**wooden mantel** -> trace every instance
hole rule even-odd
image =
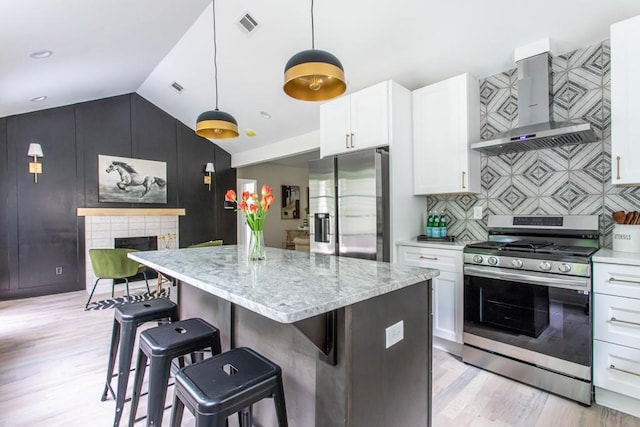
[[[185,216],[187,211],[183,208],[77,208],[77,216]]]

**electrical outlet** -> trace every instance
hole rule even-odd
[[[403,321],[400,321],[395,324],[386,328],[385,333],[386,337],[385,342],[385,348],[388,348],[401,341],[404,337],[404,326]]]
[[[60,267],[55,267],[55,274],[58,275],[62,275],[63,273],[63,268],[59,266]]]
[[[476,220],[482,219],[483,215],[483,210],[482,206],[475,206],[473,209],[473,219],[477,219]]]

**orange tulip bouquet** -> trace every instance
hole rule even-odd
[[[251,230],[251,236],[248,255],[249,260],[261,260],[265,259],[264,238],[263,232],[265,219],[268,212],[276,197],[272,194],[272,190],[268,185],[263,185],[261,191],[261,198],[255,193],[251,193],[247,191],[243,192],[239,202],[235,191],[231,189],[226,192],[225,196],[225,200],[236,204],[236,211],[240,211],[244,213],[247,224]]]

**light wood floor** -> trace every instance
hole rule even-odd
[[[113,310],[83,312],[86,295],[83,290],[78,292],[12,301],[0,301],[0,427],[61,426],[96,427],[112,425],[115,404],[112,398],[102,403],[100,397],[104,384]],[[435,350],[433,367],[433,427],[507,426],[540,427],[640,426],[640,419],[596,405],[587,407],[467,365],[447,353]],[[127,403],[121,425],[126,426],[130,408]],[[193,419],[186,412],[183,426],[193,426]],[[168,425],[171,413],[167,409],[162,425]],[[143,415],[145,408],[143,397],[138,413]]]

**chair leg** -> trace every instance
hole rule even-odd
[[[111,391],[112,396],[115,400],[115,395],[111,386],[111,381],[113,373],[120,335],[120,323],[114,319],[113,324],[109,358],[107,372],[105,387],[101,400],[101,401],[105,401],[107,398],[108,392]]]
[[[161,426],[162,422],[164,407],[170,374],[172,358],[166,356],[160,357],[152,357],[150,358],[148,383],[147,414],[148,414],[147,423],[148,426]]]
[[[171,427],[179,427],[181,423],[184,410],[184,404],[178,396],[177,391],[174,395],[172,407],[171,417],[170,424]]]
[[[277,382],[276,390],[274,393],[273,398],[275,406],[276,414],[278,422],[278,427],[288,427],[285,398],[282,377],[278,375]]]
[[[150,290],[148,281],[147,276],[145,271],[142,272],[142,273],[144,277],[148,293],[150,294]]]
[[[115,279],[111,279],[112,281],[112,298],[114,298],[115,281]]]
[[[85,310],[88,306],[88,304],[89,304],[97,286],[97,284],[100,279],[101,278],[97,278],[95,282],[89,297],[85,305]]]
[[[138,355],[137,362],[135,370],[134,383],[132,397],[130,402],[129,427],[133,427],[135,423],[136,414],[139,403],[145,371],[146,369],[146,364],[148,359],[145,353],[141,350],[139,350]]]
[[[122,322],[121,327],[119,344],[118,381],[116,395],[116,410],[114,426],[118,426],[122,415],[126,397],[126,393],[130,370],[136,331],[137,329],[137,324],[133,322]]]
[[[126,286],[127,302],[130,303],[131,303],[131,299],[129,291],[129,283],[128,278],[125,278]]]
[[[249,406],[245,408],[238,412],[238,418],[240,427],[252,427],[253,422],[252,411],[252,406]]]

